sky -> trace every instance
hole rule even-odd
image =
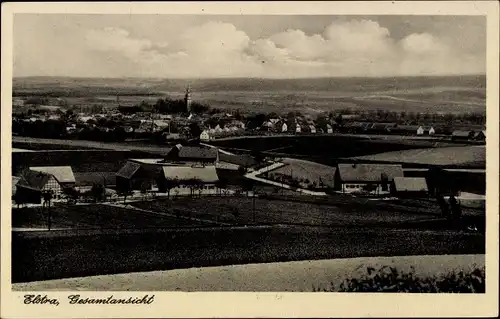
[[[486,73],[486,18],[479,16],[329,16],[307,15],[299,16],[273,15],[128,15],[16,14],[14,21],[14,51],[14,76],[130,77],[178,78],[256,77],[265,78],[343,77],[356,76],[370,77],[481,74]]]

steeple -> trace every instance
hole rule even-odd
[[[191,113],[191,91],[189,83],[186,89],[185,97],[184,99],[186,107],[186,111],[187,113]]]

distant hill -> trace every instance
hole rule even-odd
[[[432,111],[453,112],[485,112],[486,84],[486,75],[471,76],[407,77],[372,78],[323,78],[289,79],[230,78],[216,79],[177,79],[125,78],[80,78],[58,77],[25,77],[13,79],[13,96],[47,95],[53,97],[83,97],[87,98],[113,96],[146,96],[155,97],[167,95],[177,98],[181,98],[187,85],[191,86],[193,99],[220,108],[240,108],[281,112],[296,110],[315,112],[343,108],[374,109],[381,108],[396,111],[414,111],[418,109],[422,112]]]

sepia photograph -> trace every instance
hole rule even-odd
[[[155,13],[16,13],[12,15],[12,87],[8,97],[2,93],[2,116],[5,103],[11,103],[10,125],[11,146],[8,150],[11,177],[2,175],[2,191],[11,195],[10,203],[2,202],[2,216],[9,215],[9,239],[11,292],[21,292],[23,304],[150,304],[164,292],[285,292],[486,294],[486,219],[487,141],[499,142],[487,123],[487,75],[487,15],[338,14],[332,13],[296,14],[206,14],[200,11],[183,14]],[[75,291],[59,300],[50,298],[50,292]],[[84,294],[91,291],[109,292],[103,296]],[[122,297],[112,292],[137,292]],[[489,213],[498,216],[498,205]]]

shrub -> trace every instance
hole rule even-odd
[[[414,275],[414,268],[409,272],[402,272],[393,267],[384,266],[379,269],[368,267],[366,274],[359,278],[350,278],[343,281],[337,289],[332,282],[328,288],[321,289],[313,287],[313,291],[338,292],[398,292],[421,293],[485,293],[485,271],[484,267],[475,269],[468,272],[461,271],[457,273],[453,271],[441,276],[421,277]]]

